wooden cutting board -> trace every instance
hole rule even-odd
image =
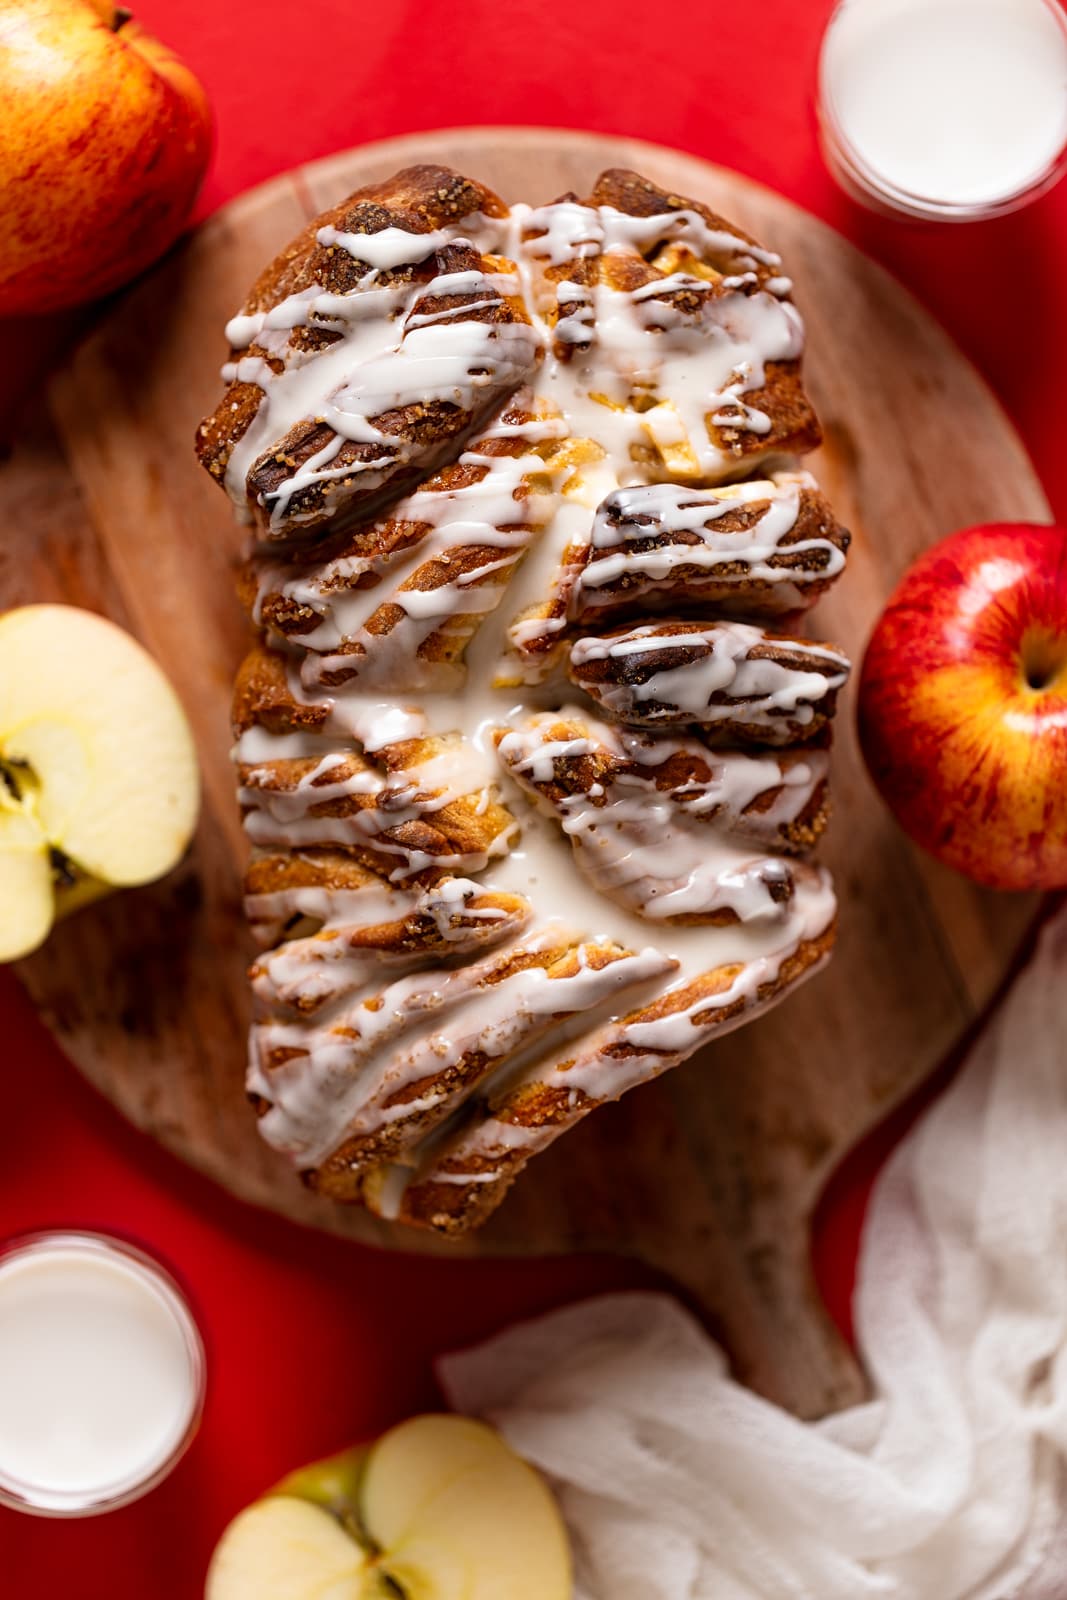
[[[359,1240],[405,1251],[511,1254],[595,1248],[632,1253],[671,1274],[703,1308],[749,1383],[808,1416],[858,1399],[863,1381],[813,1294],[809,1266],[809,1218],[826,1177],[845,1151],[929,1072],[997,987],[1034,912],[1031,900],[984,894],[914,853],[885,814],[862,772],[846,701],[835,756],[836,815],[827,852],[842,900],[840,943],[832,967],[766,1018],[726,1038],[680,1069],[597,1114],[538,1158],[484,1233],[456,1247],[313,1197],[259,1140],[242,1092],[249,947],[238,898],[243,848],[228,757],[228,687],[250,636],[231,592],[238,539],[226,501],[192,457],[193,427],[218,396],[223,325],[264,263],[312,216],[359,185],[417,160],[443,160],[482,178],[507,198],[543,202],[570,188],[583,193],[603,166],[628,165],[733,217],[785,256],[809,330],[808,376],[828,440],[814,467],[855,537],[847,573],[817,618],[816,632],[845,644],[858,662],[870,626],[903,568],[928,543],[962,524],[997,519],[1048,520],[1048,507],[1024,449],[987,388],[946,336],[895,282],[833,232],[772,193],[693,158],[636,142],[546,130],[464,129],[389,141],[293,171],[227,206],[114,308],[50,386],[50,417],[37,417],[8,467],[4,502],[19,550],[0,570],[0,606],[53,598],[101,610],[133,629],[158,658],[181,693],[197,734],[204,770],[204,815],[190,860],[162,885],[115,897],[71,919],[20,972],[43,1017],[84,1073],[137,1124],[245,1200]]]

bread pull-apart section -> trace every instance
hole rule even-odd
[[[509,208],[485,186],[443,167],[417,166],[361,190],[317,219],[268,267],[229,326],[224,396],[198,432],[197,453],[250,530],[238,590],[260,639],[238,672],[232,713],[239,798],[251,850],[244,901],[255,940],[248,1087],[262,1134],[320,1194],[452,1234],[481,1223],[531,1156],[585,1115],[774,1003],[827,959],[837,923],[832,884],[812,858],[828,821],[830,726],[849,665],[839,651],[789,632],[841,573],[850,539],[800,459],[821,437],[800,377],[804,332],[780,258],[712,210],[622,170],[602,173],[587,196]]]
[[[730,621],[711,623],[664,621],[577,639],[570,652],[569,673],[573,682],[588,693],[608,716],[631,725],[652,727],[695,726],[719,742],[776,745],[807,741],[822,733],[835,710],[837,693],[847,680],[850,663],[837,649],[805,640],[771,635],[756,625]]]
[[[254,621],[306,650],[300,671],[306,689],[328,689],[358,679],[360,686],[394,690],[445,689],[462,681],[464,651],[480,625],[499,602],[516,567],[557,508],[559,472],[545,463],[565,425],[558,412],[528,395],[511,401],[489,427],[465,448],[459,458],[432,475],[381,519],[353,527],[340,544],[331,540],[329,549],[255,553],[242,570],[239,589]]]
[[[687,488],[674,484],[652,484],[617,490],[598,507],[584,560],[576,574],[566,610],[570,620],[582,621],[639,603],[645,610],[678,602],[773,616],[811,608],[843,569],[850,536],[837,522],[826,498],[809,473],[777,472],[768,478],[708,489]]]
[[[251,523],[263,541],[300,540],[369,510],[373,503],[434,468],[533,371],[541,351],[525,310],[515,264],[484,251],[487,219],[505,212],[492,192],[445,169],[422,165],[361,191],[317,220],[260,279],[242,310],[227,326],[232,356],[223,374],[230,382],[219,406],[198,431],[198,450],[205,467],[226,486],[240,518]]]
[[[794,867],[787,858],[811,852],[828,821],[828,751],[714,752],[696,738],[665,739],[603,724],[574,709],[562,714],[544,713],[497,735],[499,756],[514,780],[557,822],[571,844],[578,867],[597,890],[651,922],[722,924],[783,917],[797,889]]]
[[[258,945],[268,949],[290,940],[286,948],[327,928],[340,929],[345,938],[354,932],[405,955],[420,951],[457,953],[509,929],[528,903],[522,897],[498,894],[475,881],[431,871],[417,875],[409,886],[399,886],[352,851],[336,846],[255,851],[244,876],[245,912]],[[330,959],[322,946],[313,948]]]
[[[505,852],[518,824],[500,800],[494,772],[460,734],[436,735],[394,708],[379,708],[379,738],[372,739],[360,721],[375,721],[371,707],[352,729],[329,729],[329,717],[308,729],[302,718],[303,706],[288,686],[286,658],[259,650],[248,659],[238,681],[234,718],[239,794],[248,838],[259,848],[342,848],[391,882],[403,884],[443,870],[464,874],[483,869],[492,858]]]
[[[533,909],[524,897],[495,891],[474,881],[445,874],[433,882],[406,892],[379,878],[385,903],[374,909],[355,907],[347,913],[339,906],[332,907],[325,925],[303,938],[293,937],[257,961],[251,970],[253,993],[261,1006],[309,1015],[359,988],[369,958],[376,957],[383,965],[412,966],[427,959],[449,960],[468,955],[518,933],[530,920]]]
[[[809,473],[777,472],[766,478],[702,489],[661,482],[614,490],[601,501],[584,536],[566,546],[548,597],[511,625],[509,638],[527,679],[536,679],[554,664],[569,632],[624,616],[713,606],[718,614],[782,618],[811,608],[843,569],[850,538]]]
[[[813,848],[824,830],[829,813],[829,752],[826,748],[749,752],[712,749],[702,737],[682,733],[666,736],[600,721],[574,706],[535,714],[518,726],[496,731],[497,752],[508,773],[543,807],[566,818],[592,811],[606,811],[621,799],[671,810],[659,814],[665,828],[675,814],[690,816],[702,823],[797,855]]]
[[[260,1109],[262,1133],[268,1142],[292,1156],[318,1189],[341,1198],[359,1198],[366,1171],[403,1146],[428,1135],[458,1109],[478,1084],[569,1018],[669,974],[674,963],[651,948],[635,953],[611,941],[583,941],[562,924],[549,924],[538,933],[463,966],[443,971],[418,971],[390,980],[389,968],[367,957],[358,991],[349,990],[312,1025],[269,1013],[253,1027],[250,1087]]]
[[[462,1233],[480,1225],[494,1211],[529,1160],[596,1108],[683,1061],[716,1036],[750,1019],[826,962],[834,941],[833,898],[825,875],[813,870],[806,885],[799,937],[784,937],[781,946],[750,960],[723,965],[691,981],[672,986],[654,1002],[604,1024],[563,1058],[555,1050],[511,1077],[496,1093],[473,1099],[441,1136],[405,1152],[403,1159],[372,1169],[363,1182],[363,1201],[378,1215],[447,1233]]]
[[[799,374],[804,332],[779,258],[702,205],[667,193],[634,173],[616,170],[603,173],[585,203],[573,196],[525,214],[519,251],[531,264],[538,312],[550,331],[554,358],[574,369],[574,381],[603,414],[589,424],[594,437],[609,439],[613,455],[638,465],[647,477],[707,483],[743,473],[770,456],[809,451],[821,436]]]

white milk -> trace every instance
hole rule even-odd
[[[42,1235],[0,1259],[0,1492],[28,1509],[78,1514],[134,1497],[172,1463],[188,1438],[200,1405],[202,1351],[193,1321],[170,1281],[141,1258],[93,1235]]]
[[[1056,163],[1067,141],[1067,34],[1046,0],[844,0],[827,33],[821,65],[823,109],[835,130],[846,163],[868,185],[950,208],[994,208],[1037,186]]]

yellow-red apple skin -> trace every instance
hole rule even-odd
[[[1051,889],[1067,885],[1067,534],[1059,528],[1028,524],[1004,524],[963,530],[930,549],[907,573],[876,626],[863,663],[857,704],[860,742],[872,779],[906,833],[933,855],[982,884],[1005,890]],[[1046,685],[1033,688],[1027,677],[1036,660]]]
[[[91,0],[0,0],[0,315],[42,313],[90,301],[129,281],[170,247],[188,217],[209,158],[212,139],[211,114],[204,91],[190,70],[132,20],[113,31],[111,6]]]

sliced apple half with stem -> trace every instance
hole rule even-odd
[[[100,615],[61,605],[31,605],[0,615],[0,960],[12,960],[40,946],[56,917],[113,888],[147,883],[164,875],[180,861],[195,827],[199,803],[199,774],[191,731],[178,698],[157,664],[130,635]]]
[[[462,1417],[430,1415],[416,1418],[392,1430],[369,1449],[349,1451],[291,1475],[269,1496],[243,1511],[226,1530],[214,1555],[207,1580],[206,1600],[570,1600],[571,1571],[568,1541],[557,1506],[542,1478],[488,1426]]]

